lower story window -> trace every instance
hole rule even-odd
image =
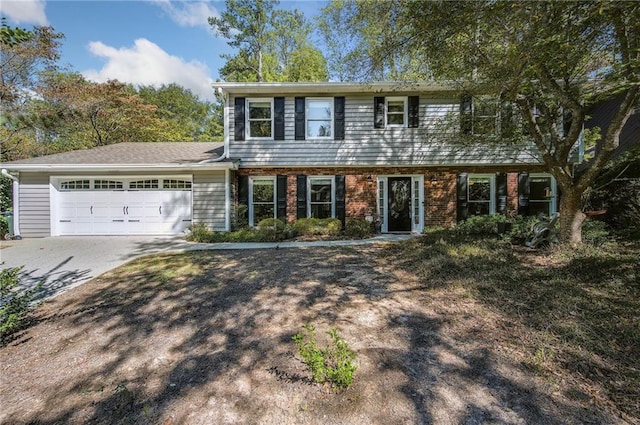
[[[493,191],[493,176],[485,175],[470,175],[468,178],[468,211],[469,215],[488,215],[494,213]]]
[[[529,183],[529,215],[535,216],[541,214],[549,216],[555,212],[555,181],[552,176],[544,175],[531,175]]]
[[[256,226],[263,220],[269,218],[275,218],[275,179],[272,177],[268,177],[264,178],[252,178],[250,188],[251,192],[250,195],[249,216],[249,224],[252,226]]]
[[[333,187],[334,177],[309,177],[309,217],[316,218],[330,218],[334,216],[334,191]]]

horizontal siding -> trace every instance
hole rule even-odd
[[[443,142],[443,137],[452,130],[449,124],[459,113],[458,99],[438,99],[422,95],[420,99],[420,128],[397,128],[375,129],[373,125],[374,115],[373,95],[345,97],[345,140],[314,140],[296,141],[294,135],[294,97],[286,97],[285,102],[285,141],[257,140],[234,141],[233,107],[229,107],[229,157],[242,159],[242,166],[363,166],[422,166],[441,165],[538,163],[533,145],[527,149],[481,145],[471,146],[457,146]]]
[[[20,173],[19,218],[20,234],[25,237],[43,237],[50,236],[51,232],[50,223],[50,194],[49,177],[47,174],[35,173]]]
[[[193,223],[204,223],[212,229],[221,231],[225,231],[225,175],[224,171],[212,171],[208,172],[198,172],[193,174]]]

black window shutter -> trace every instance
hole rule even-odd
[[[234,141],[241,141],[245,140],[245,98],[239,97],[235,98],[234,119]]]
[[[285,97],[274,97],[274,140],[284,140],[284,130],[285,124],[284,120],[285,108]]]
[[[277,175],[276,200],[277,198],[277,218],[285,222],[286,224],[286,211],[287,189],[287,175]]]
[[[345,140],[345,97],[334,97],[334,118],[335,136],[335,140]]]
[[[461,95],[460,110],[460,128],[462,134],[471,134],[472,130],[472,97],[469,93],[465,93]]]
[[[496,184],[496,212],[502,214],[506,214],[507,210],[507,173],[497,173],[495,178]]]
[[[295,140],[305,140],[305,97],[295,97]]]
[[[419,96],[408,96],[408,128],[419,128]]]
[[[307,175],[297,175],[297,218],[307,218]]]
[[[384,128],[385,124],[385,97],[374,97],[374,128]]]
[[[238,210],[238,221],[237,225],[240,225],[240,223],[248,224],[248,215],[249,193],[249,176],[238,176],[238,185],[237,189],[238,195],[238,204],[245,206],[244,210]]]
[[[467,188],[468,182],[468,176],[465,172],[457,176],[457,221],[462,221],[467,219],[468,213],[468,192]]]
[[[346,192],[345,175],[335,175],[336,194],[335,205],[336,216],[342,223],[343,229],[345,225],[346,213]]]
[[[528,172],[521,172],[518,176],[518,215],[528,215],[529,209],[530,183],[529,176]]]

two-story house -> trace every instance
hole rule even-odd
[[[214,230],[230,230],[234,225],[238,205],[245,204],[250,226],[265,218],[276,217],[290,222],[303,217],[361,218],[379,215],[383,232],[418,232],[431,225],[451,226],[468,216],[493,213],[550,214],[557,210],[557,196],[554,178],[545,172],[533,149],[492,144],[460,144],[451,141],[458,130],[445,125],[464,113],[466,130],[489,134],[500,127],[499,108],[484,98],[472,99],[447,86],[434,84],[358,83],[217,83],[215,88],[224,98],[224,143],[125,143],[35,158],[3,164],[3,174],[14,179],[14,220],[16,234],[29,237],[78,234],[174,234],[183,232],[191,223],[204,223]]]

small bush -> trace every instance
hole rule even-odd
[[[249,227],[248,206],[245,204],[240,204],[237,206],[236,213],[236,221],[235,226],[239,228]]]
[[[0,215],[0,238],[4,238],[4,234],[5,236],[9,231],[7,219],[4,215]]]
[[[297,235],[304,236],[340,236],[342,229],[342,223],[339,219],[333,218],[318,219],[316,218],[304,218],[296,220],[293,224],[293,227]]]
[[[346,341],[339,336],[336,328],[333,328],[327,332],[331,339],[331,344],[328,348],[321,349],[317,347],[315,335],[315,327],[312,325],[303,325],[304,332],[298,333],[292,337],[298,348],[300,355],[305,363],[309,368],[314,381],[320,383],[329,382],[334,390],[338,390],[346,388],[350,386],[353,380],[353,375],[357,368],[352,362],[356,356],[354,351],[350,349]]]
[[[364,219],[347,219],[346,221],[344,233],[346,236],[354,238],[367,238],[373,236],[373,224]]]
[[[9,337],[17,331],[24,325],[27,315],[31,309],[30,303],[32,302],[36,292],[40,286],[28,291],[19,291],[18,286],[18,273],[22,267],[0,269],[0,339],[3,343]]]
[[[594,246],[601,246],[611,239],[611,235],[609,230],[609,226],[604,222],[590,219],[586,219],[583,224],[582,233],[584,243]]]
[[[208,243],[212,242],[214,232],[210,230],[206,224],[202,223],[195,223],[197,224],[192,224],[189,228],[190,233],[187,235],[186,240],[195,242],[204,243]]]
[[[264,241],[277,241],[282,240],[286,238],[285,230],[286,226],[284,222],[278,219],[272,218],[268,218],[260,221],[256,230],[257,235],[259,240]]]
[[[498,235],[498,223],[508,223],[509,219],[505,216],[501,214],[491,214],[493,215],[473,216],[468,218],[464,221],[456,225],[454,232],[464,235]]]

